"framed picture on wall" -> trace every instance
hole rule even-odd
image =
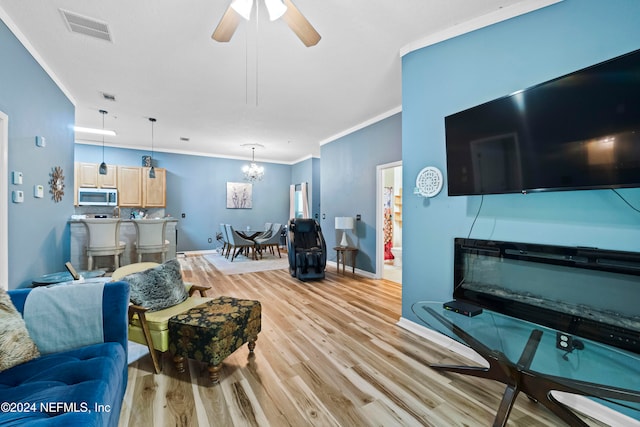
[[[226,207],[229,209],[252,209],[252,183],[245,183],[227,182],[227,188]]]

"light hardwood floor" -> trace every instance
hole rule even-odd
[[[262,304],[262,330],[258,338],[254,356],[250,357],[246,344],[224,361],[219,385],[211,385],[205,367],[192,360],[186,373],[177,373],[169,354],[163,356],[164,371],[154,376],[149,356],[143,357],[129,367],[128,385],[119,426],[421,426],[491,426],[504,389],[500,383],[453,374],[441,374],[427,367],[431,363],[466,363],[461,357],[397,326],[401,313],[401,285],[388,281],[336,275],[334,268],[328,267],[325,280],[305,283],[292,278],[287,269],[228,276],[223,275],[201,256],[189,255],[180,258],[185,280],[212,286],[211,296],[223,295],[260,300]],[[519,396],[510,416],[508,426],[557,426],[563,423],[543,407]],[[587,419],[590,426],[604,425]]]

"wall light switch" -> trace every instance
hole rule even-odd
[[[34,185],[34,197],[37,198],[43,198],[44,196],[44,186],[42,185]]]
[[[18,171],[13,171],[12,174],[12,183],[15,185],[21,185],[23,182],[23,173]]]
[[[24,201],[24,192],[20,190],[16,190],[12,191],[12,199],[14,203],[23,203]]]
[[[41,136],[36,136],[35,138],[36,142],[36,146],[41,147],[45,147],[46,145],[46,138]]]

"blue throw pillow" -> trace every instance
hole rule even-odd
[[[172,259],[156,267],[143,271],[124,276],[121,280],[128,282],[130,286],[130,300],[135,304],[146,308],[150,311],[156,311],[171,307],[184,301],[189,297],[183,282],[179,263],[176,259]]]

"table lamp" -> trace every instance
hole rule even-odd
[[[342,238],[340,244],[341,247],[347,247],[348,243],[345,230],[352,230],[354,227],[354,217],[335,217],[335,226],[336,230],[342,230]]]

